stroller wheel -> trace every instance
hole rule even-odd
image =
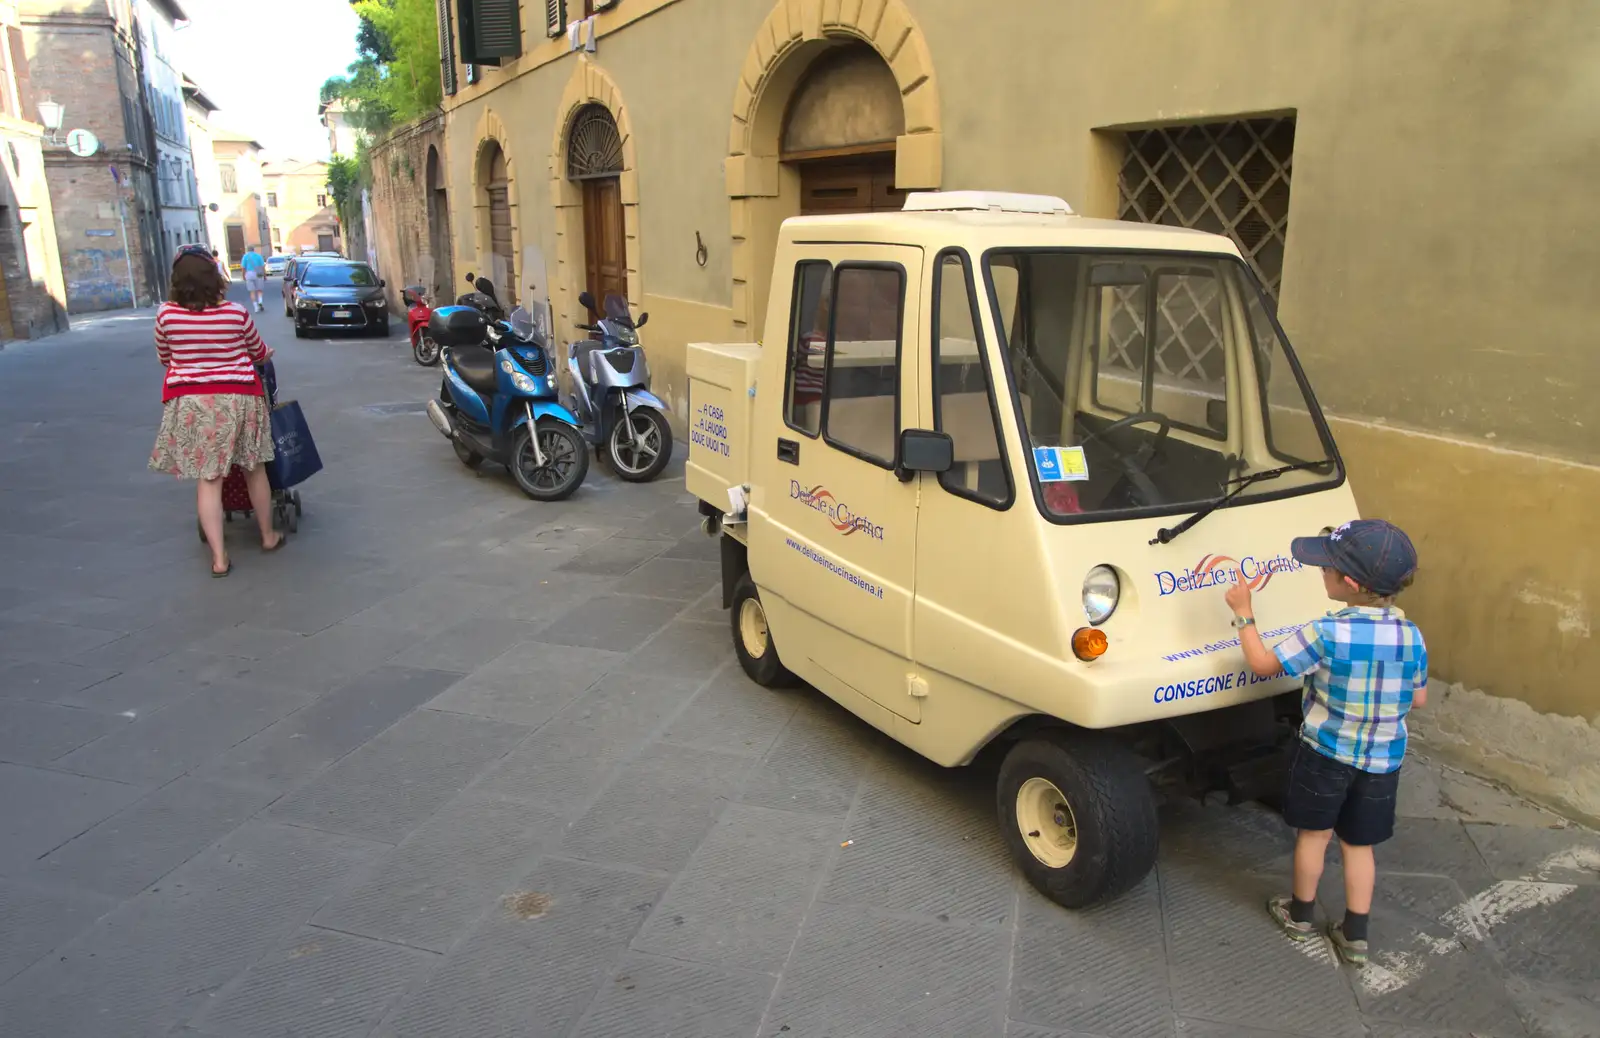
[[[297,508],[285,508],[285,526],[290,533],[297,533],[299,512]]]
[[[292,491],[292,498],[296,517],[303,514],[301,496],[298,491]]]

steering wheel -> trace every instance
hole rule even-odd
[[[1110,440],[1106,441],[1124,471],[1126,477],[1144,500],[1144,505],[1162,504],[1162,495],[1146,472],[1149,463],[1164,444],[1172,426],[1166,415],[1155,412],[1138,412],[1117,420],[1098,432],[1089,434],[1080,446],[1085,447],[1094,442],[1105,439],[1115,431],[1138,424],[1155,423],[1160,426],[1155,437],[1131,454],[1121,451]]]

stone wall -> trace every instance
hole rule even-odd
[[[371,191],[374,243],[380,275],[387,281],[387,294],[396,313],[404,313],[400,291],[408,284],[421,284],[427,289],[432,306],[450,302],[460,293],[450,281],[450,256],[437,260],[429,220],[428,191],[429,148],[437,149],[442,168],[444,143],[443,118],[436,116],[398,129],[374,144],[371,150],[373,181]]]
[[[3,274],[5,306],[0,312],[0,338],[35,338],[66,329],[65,290],[57,245],[54,213],[44,169],[39,126],[0,115],[0,138],[5,142],[0,181],[0,270]]]

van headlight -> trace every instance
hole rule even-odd
[[[1116,610],[1120,595],[1120,581],[1114,569],[1106,565],[1097,565],[1089,571],[1084,580],[1082,590],[1083,607],[1090,624],[1098,625],[1106,621]]]

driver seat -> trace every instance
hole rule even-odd
[[[453,348],[449,352],[449,363],[465,383],[480,394],[494,395],[496,388],[494,352],[483,346],[473,345]]]

